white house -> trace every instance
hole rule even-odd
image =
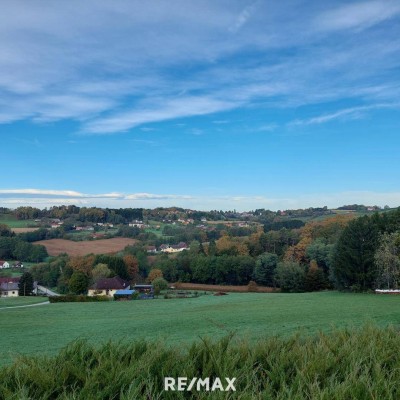
[[[88,292],[88,296],[107,296],[111,297],[119,290],[130,289],[130,283],[124,280],[117,276],[111,278],[105,278],[101,279],[89,288]]]
[[[10,268],[10,264],[6,261],[0,260],[0,269],[6,269]]]

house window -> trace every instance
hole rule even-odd
[[[15,294],[14,290],[12,293],[13,294]]]
[[[4,296],[7,296],[8,294],[8,292],[4,292]]]

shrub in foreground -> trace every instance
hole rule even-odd
[[[383,399],[388,400],[400,398],[400,336],[395,328],[381,329],[371,326],[367,326],[359,330],[338,330],[328,334],[321,333],[312,337],[303,337],[296,335],[288,339],[275,337],[259,340],[255,344],[237,340],[231,336],[215,341],[204,339],[186,348],[180,345],[168,347],[165,343],[144,341],[109,343],[96,347],[84,341],[76,341],[65,348],[55,357],[20,357],[10,366],[0,370],[0,400],[27,399],[166,399],[286,399]],[[225,393],[221,392],[163,392],[164,377],[236,377],[236,392]]]

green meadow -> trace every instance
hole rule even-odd
[[[287,337],[299,331],[301,335],[310,335],[320,331],[329,332],[335,328],[350,327],[358,327],[370,322],[381,327],[391,325],[400,326],[400,296],[391,296],[368,294],[350,294],[334,292],[321,292],[298,294],[274,294],[240,293],[223,296],[204,295],[197,298],[183,299],[161,299],[124,302],[90,303],[62,303],[23,308],[7,309],[0,310],[1,322],[0,349],[4,349],[0,356],[0,365],[9,364],[17,354],[44,355],[54,354],[74,339],[86,339],[95,344],[102,343],[109,340],[159,339],[168,344],[189,343],[206,337],[217,339],[234,332],[236,337],[244,338],[250,341],[275,335]]]
[[[11,297],[9,298],[0,298],[0,310],[3,308],[13,307],[18,306],[22,306],[40,303],[47,301],[47,298],[41,297]]]
[[[3,224],[7,225],[11,228],[20,228],[35,227],[39,225],[32,219],[33,220],[17,220],[17,218],[10,214],[0,214],[0,223]]]

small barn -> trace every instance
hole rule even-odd
[[[134,285],[134,290],[136,290],[139,294],[138,298],[141,299],[154,299],[154,289],[153,285],[149,284],[136,284],[138,285]]]

